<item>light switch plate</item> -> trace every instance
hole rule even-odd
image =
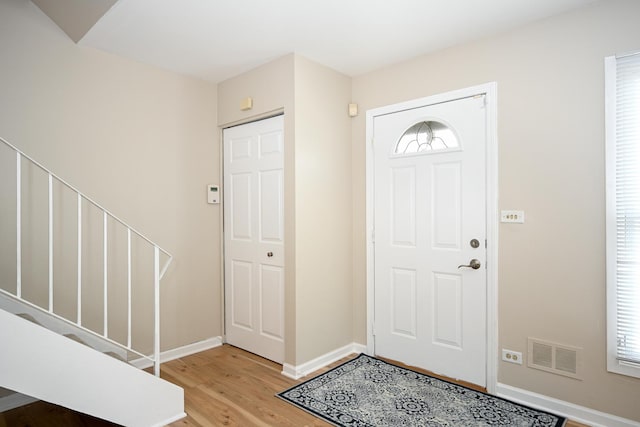
[[[503,223],[525,223],[525,216],[524,211],[514,210],[501,210],[501,216],[500,221]]]

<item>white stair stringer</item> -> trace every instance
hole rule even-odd
[[[11,313],[18,315],[26,314],[32,317],[42,326],[60,335],[67,335],[72,334],[78,337],[85,343],[91,347],[103,353],[110,352],[116,353],[121,358],[127,360],[128,356],[127,351],[122,347],[107,341],[97,334],[82,328],[70,321],[65,321],[60,318],[56,318],[42,308],[28,304],[12,295],[4,292],[0,288],[0,308]]]
[[[126,426],[162,426],[184,417],[184,392],[182,388],[90,348],[3,310],[0,310],[0,342],[2,346],[0,353],[0,386],[13,390],[19,393]]]

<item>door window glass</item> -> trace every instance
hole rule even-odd
[[[396,144],[394,154],[408,154],[451,150],[459,147],[458,139],[452,129],[440,122],[436,121],[422,121],[413,125],[404,132]]]

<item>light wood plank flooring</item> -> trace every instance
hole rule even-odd
[[[309,426],[329,426],[329,424],[275,397],[276,393],[284,390],[304,380],[295,381],[281,375],[282,366],[232,346],[224,345],[217,348],[162,364],[162,377],[184,388],[187,417],[170,425],[172,427],[194,426],[198,427],[221,426],[254,426],[258,427],[271,426],[300,427]],[[38,402],[0,414],[0,427],[113,427],[113,424],[43,402]],[[345,358],[313,374],[319,374],[349,358]],[[565,427],[585,427],[584,425],[569,421]]]

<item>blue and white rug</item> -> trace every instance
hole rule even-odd
[[[312,379],[279,393],[279,397],[337,426],[353,427],[406,426],[450,427],[457,426],[559,427],[564,425],[565,418],[531,408],[404,368],[393,365],[376,358],[362,354],[356,358]]]

